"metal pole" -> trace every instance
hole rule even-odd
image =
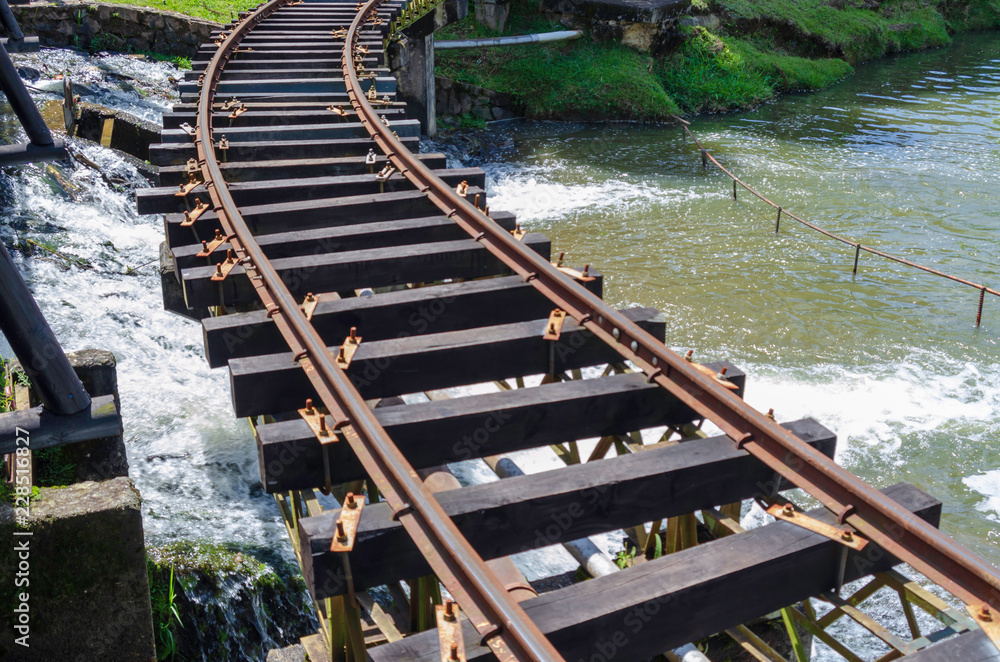
[[[782,206],[781,208],[779,205],[777,214],[775,230],[775,234],[779,234],[781,216],[782,214]]]
[[[985,286],[980,290],[980,294],[976,322],[976,328],[980,327],[983,307],[986,290]]]
[[[5,48],[0,43],[0,87],[5,93],[12,107],[26,131],[32,144],[39,147],[52,146],[54,142],[50,132],[42,117],[21,80]]]
[[[52,412],[59,415],[75,414],[90,406],[91,400],[73,369],[2,242],[0,242],[0,328],[32,383],[43,405]]]
[[[9,39],[16,41],[24,41],[24,35],[19,26],[9,6],[7,0],[0,0],[0,20],[9,34]]]
[[[853,270],[853,275],[857,275],[858,264],[860,252],[860,245],[859,243],[855,245],[856,249],[856,254],[855,254]]]

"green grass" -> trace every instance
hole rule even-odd
[[[838,56],[851,63],[857,63],[895,52],[947,45],[951,40],[945,13],[950,5],[944,0],[884,0],[876,10],[866,8],[865,0],[715,0],[714,5],[731,20],[730,30],[768,37],[776,45],[793,45],[803,56]],[[972,0],[971,4],[997,5],[997,0]]]
[[[528,116],[538,118],[608,119],[619,118],[661,120],[680,110],[650,71],[652,59],[618,44],[596,44],[582,40],[543,46],[520,46],[443,52],[437,55],[437,74],[514,96],[522,103]]]
[[[117,4],[145,7],[153,9],[170,11],[212,21],[223,23],[229,22],[236,13],[250,9],[257,6],[258,2],[249,0],[120,0]]]

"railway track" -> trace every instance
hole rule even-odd
[[[254,423],[264,488],[277,497],[323,625],[324,652],[311,648],[313,658],[558,660],[643,659],[821,594],[834,602],[843,583],[870,575],[940,617],[953,640],[916,652],[935,638],[915,630],[913,643],[890,643],[896,654],[931,659],[1000,659],[992,610],[1000,609],[998,569],[937,530],[942,504],[908,484],[877,490],[833,463],[834,436],[814,421],[780,423],[742,402],[743,374],[732,364],[701,366],[666,349],[664,320],[651,309],[615,310],[601,300],[602,274],[561,264],[545,236],[521,232],[512,215],[488,209],[484,173],[477,169],[448,169],[441,154],[417,154],[420,123],[408,118],[385,62],[388,40],[447,7],[435,2],[272,0],[247,13],[203,47],[150,159],[161,168],[161,187],[139,192],[139,211],[164,214],[167,244],[187,310],[212,312],[202,320],[209,363],[230,368],[234,410]],[[613,574],[521,601],[492,560],[621,528],[630,529],[641,558],[672,552]],[[569,466],[555,471],[437,493],[424,479],[430,467],[552,445]],[[969,607],[965,615],[888,571],[902,560]],[[410,606],[411,620],[399,626],[369,591],[411,579],[409,597],[389,589]],[[779,520],[745,533],[738,526],[741,503],[754,498]],[[498,392],[445,399],[442,390],[484,383],[498,383]],[[808,515],[781,495],[795,485],[820,504]],[[459,607],[449,606],[433,629],[438,580]],[[384,645],[368,648],[361,627],[377,624]],[[324,511],[315,492],[336,494],[344,506]],[[600,439],[585,463],[578,440]],[[714,438],[698,432],[706,420],[722,432]],[[643,443],[640,430],[659,432],[656,443]],[[540,375],[542,382],[526,389],[523,378]],[[426,403],[400,396],[429,393]]]

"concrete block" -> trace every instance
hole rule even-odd
[[[40,499],[32,503],[26,528],[15,528],[13,508],[6,504],[0,505],[0,536],[5,542],[0,550],[0,658],[29,662],[111,660],[148,662],[155,659],[155,652],[141,512],[141,499],[130,479],[121,477],[106,481],[80,483],[64,488],[42,488]],[[14,607],[27,603],[28,647],[20,646],[14,639],[22,635],[13,628]],[[15,587],[15,578],[27,580],[24,586]],[[15,551],[15,543],[23,546],[24,551]],[[31,535],[14,535],[24,531]]]

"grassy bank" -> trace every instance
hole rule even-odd
[[[820,90],[849,74],[857,63],[894,53],[948,45],[955,33],[1000,27],[1000,0],[807,0],[693,0],[691,14],[700,24],[681,28],[677,48],[657,58],[611,43],[593,43],[589,38],[553,44],[438,52],[436,74],[514,96],[534,118],[667,120],[672,113],[719,112],[749,108],[786,91]],[[492,33],[470,17],[439,32],[438,39],[472,38],[564,29],[545,20],[534,2],[513,0],[509,22],[503,33]]]
[[[119,4],[143,7],[164,11],[170,11],[211,21],[222,23],[229,22],[236,13],[256,7],[259,3],[254,0],[116,0],[115,4]]]

